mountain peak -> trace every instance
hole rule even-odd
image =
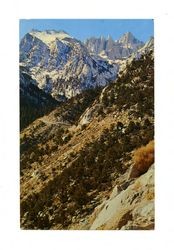
[[[124,45],[125,46],[131,48],[135,48],[133,47],[137,48],[138,47],[136,46],[141,47],[145,44],[143,42],[134,37],[134,35],[130,32],[125,32],[127,33],[123,34],[117,42]]]
[[[108,40],[109,40],[113,41],[112,36],[108,34],[107,39]]]
[[[63,30],[46,30],[42,31],[34,29],[32,29],[30,33],[28,33],[36,37],[41,40],[48,45],[52,42],[56,40],[56,39],[63,40],[65,38],[70,37],[70,35],[66,32]]]
[[[62,30],[56,30],[52,29],[54,30],[46,30],[44,31],[48,34],[65,34],[69,35],[66,31]]]
[[[126,33],[122,35],[118,41],[121,43],[129,43],[135,41],[133,40],[137,40],[133,35],[131,32],[126,32]]]
[[[126,32],[124,35],[128,37],[134,37],[132,33],[130,32]]]
[[[62,30],[48,29],[44,30],[32,29],[30,33],[39,33],[54,34],[58,34],[63,33],[68,35],[68,33],[66,31]]]

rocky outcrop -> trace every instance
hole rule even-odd
[[[90,228],[91,230],[96,229],[153,229],[154,225],[154,165],[152,165],[148,172],[136,179],[128,188],[124,190],[119,193],[118,191],[118,187],[116,186],[110,196],[109,200],[106,200],[102,205],[102,210],[101,206],[96,208],[95,212],[92,216],[95,218]]]

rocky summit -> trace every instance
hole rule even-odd
[[[85,43],[86,46],[91,53],[99,55],[102,57],[104,57],[113,60],[120,59],[124,59],[129,57],[132,53],[136,51],[140,48],[143,47],[144,43],[135,38],[132,33],[128,32],[121,37],[117,40],[114,41],[112,37],[110,36],[107,38],[102,37],[98,38],[93,37],[86,40]]]
[[[64,31],[47,30],[43,31],[33,30],[25,35],[20,44],[20,87],[21,109],[20,158],[20,221],[22,229],[52,229],[81,230],[153,230],[155,225],[154,206],[154,101],[154,64],[153,37],[145,44],[139,41],[129,32],[115,42],[111,37],[98,39],[90,38],[84,43],[72,37]]]

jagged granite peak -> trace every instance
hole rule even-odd
[[[95,54],[99,54],[102,51],[106,50],[106,47],[108,47],[108,43],[114,42],[111,36],[108,35],[108,38],[106,38],[103,36],[98,37],[100,38],[92,37],[88,39],[86,39],[85,44],[89,50],[91,52]]]
[[[144,45],[144,43],[136,38],[134,36],[131,32],[128,32],[124,34],[117,42],[121,44],[125,47],[133,50],[133,52],[138,49]]]
[[[120,39],[116,40],[115,42],[109,34],[107,38],[93,38],[95,37],[90,38],[85,41],[85,44],[88,49],[90,53],[96,54],[101,56],[104,54],[109,59],[113,60],[117,59],[128,58],[131,54],[144,45],[144,43],[135,38],[130,32],[126,32]]]
[[[131,32],[127,32],[121,36],[118,41],[118,42],[122,43],[126,43],[133,42],[136,40],[137,40],[133,35]]]
[[[27,66],[29,68],[32,78],[38,82],[38,86],[46,92],[51,94],[55,98],[61,95],[69,98],[81,92],[82,90],[97,86],[104,86],[110,81],[115,79],[118,71],[117,65],[114,66],[102,58],[98,59],[92,56],[82,42],[76,39],[71,37],[65,32],[47,31],[32,31],[25,35],[20,44],[20,62]]]

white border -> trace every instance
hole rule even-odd
[[[91,0],[85,1],[81,0],[57,1],[58,0],[40,1],[32,0],[28,1],[24,0],[7,0],[0,3],[0,65],[1,72],[0,91],[1,95],[0,102],[0,113],[1,117],[0,126],[0,165],[1,169],[0,178],[0,234],[1,238],[0,243],[1,249],[29,250],[34,249],[102,249],[132,249],[137,250],[142,249],[173,249],[174,241],[174,215],[173,190],[174,176],[173,149],[174,135],[173,131],[174,125],[174,107],[173,103],[174,97],[173,73],[174,57],[173,53],[174,41],[172,3],[170,0],[164,1],[156,1],[148,0],[144,1],[136,0],[121,1],[111,0],[104,1],[100,0]],[[146,18],[155,19],[155,80],[156,92],[155,96],[156,118],[156,230],[147,232],[131,231],[126,232],[122,231],[48,231],[23,231],[19,229],[19,162],[18,111],[18,56],[19,34],[18,30],[19,22],[21,18],[134,18]]]

